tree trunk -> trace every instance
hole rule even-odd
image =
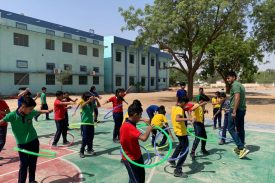
[[[225,83],[226,91],[227,94],[231,93],[230,92],[230,85],[228,84],[226,79],[223,79]]]
[[[194,78],[192,74],[193,73],[188,72],[187,78],[188,80],[188,93],[187,91],[189,99],[192,100],[193,98],[193,84]]]

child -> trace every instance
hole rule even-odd
[[[135,99],[132,104],[135,105],[142,107],[142,105],[140,101],[136,99]],[[123,124],[127,119],[128,118],[129,118],[128,112],[126,112],[123,119]],[[145,119],[141,119],[141,121],[143,121],[147,122],[147,120]]]
[[[19,108],[22,104],[22,102],[25,98],[29,97],[29,98],[31,97],[31,93],[29,88],[19,88],[19,91],[21,91],[18,95],[18,106]],[[39,96],[38,92],[35,98],[32,99],[36,100]]]
[[[221,120],[222,116],[221,112],[219,113],[216,112],[220,109],[220,92],[218,91],[216,92],[215,93],[215,97],[212,98],[213,112],[214,124],[213,129],[216,129],[217,121],[218,119],[218,124],[220,130],[221,128]]]
[[[42,92],[40,96],[41,104],[41,108],[39,109],[44,110],[48,110],[48,107],[46,99],[46,91],[47,91],[46,87],[42,87]],[[46,120],[51,120],[49,118],[49,114],[46,113]],[[35,117],[36,122],[37,121],[39,116],[39,115]]]
[[[6,141],[7,128],[8,124],[6,123],[2,123],[4,124],[0,125],[0,153],[5,145]],[[7,104],[4,100],[0,99],[0,122],[10,111],[10,110]],[[0,156],[0,160],[2,159]]]
[[[113,117],[115,124],[113,132],[113,142],[115,143],[119,143],[120,132],[121,124],[122,126],[123,116],[123,100],[125,103],[124,97],[126,94],[124,89],[117,89],[116,92],[115,96],[112,97],[107,100],[103,105],[107,103],[112,102],[113,104]]]
[[[176,97],[177,95],[177,100],[181,99],[182,98],[187,96],[187,91],[185,90],[186,84],[185,82],[181,82],[180,84],[179,82],[180,88],[177,92]]]
[[[157,113],[153,118],[151,122],[152,125],[157,126],[163,129],[167,128],[168,126],[169,128],[168,122],[165,116],[166,113],[165,108],[164,106],[160,106],[157,111]],[[157,132],[157,131],[158,130],[154,129],[152,131],[152,142],[151,140],[152,146],[154,146],[155,139]],[[161,144],[156,144],[156,145],[161,147],[164,146],[167,140],[167,138],[164,134],[163,137],[160,143]],[[168,133],[171,134],[170,131],[171,130],[164,130]]]
[[[68,110],[66,110],[71,108],[71,106],[67,107],[67,104],[65,107],[65,125],[69,131],[69,123]],[[74,100],[72,100],[69,96],[69,92],[65,92],[64,95],[64,99],[61,101],[66,102],[74,102],[75,103],[78,99],[77,98]]]
[[[88,154],[95,155],[95,153],[93,149],[94,129],[94,125],[81,125],[82,143],[82,145],[80,149],[80,157],[83,158],[85,157],[84,153],[86,145],[88,148],[87,150]],[[88,92],[87,92],[82,95],[82,100],[84,101],[81,105],[82,112],[81,113],[81,122],[84,123],[94,123],[93,116],[93,109],[94,105],[93,104],[95,97],[93,96]]]
[[[146,110],[147,114],[149,118],[149,119],[150,124],[152,120],[159,107],[156,105],[150,105]]]
[[[222,131],[222,137],[220,143],[219,141],[219,145],[221,145],[225,144],[226,134],[227,129],[228,125],[228,117],[230,110],[230,100],[226,98],[226,93],[221,93],[220,96],[220,100],[221,104],[220,108],[214,116],[215,117],[219,112],[220,114],[223,109],[224,111],[224,125]]]
[[[192,115],[195,120],[195,122],[193,123],[195,134],[196,136],[201,137],[205,139],[207,139],[207,136],[205,128],[203,118],[204,120],[204,114],[203,105],[206,104],[205,100],[201,95],[199,98],[199,103],[195,104],[192,109]],[[198,145],[201,139],[195,138],[190,155],[193,161],[195,158],[195,152]],[[201,144],[201,151],[203,154],[204,155],[209,155],[209,152],[205,149],[206,145],[206,141],[202,139]]]
[[[39,153],[39,142],[36,131],[33,126],[32,119],[38,114],[43,113],[43,114],[52,112],[52,110],[42,110],[38,111],[34,110],[36,105],[35,101],[31,98],[26,98],[22,101],[22,105],[16,110],[6,115],[0,123],[1,124],[7,122],[11,123],[12,130],[17,143],[18,148],[27,150],[32,152]],[[22,152],[19,152],[20,165],[18,181],[20,183],[25,183],[27,176],[27,172],[29,168],[29,183],[37,183],[35,180],[35,175],[37,160],[37,156],[33,156]]]
[[[199,103],[199,97],[202,96],[206,102],[210,101],[210,98],[209,97],[205,95],[204,90],[204,88],[200,87],[199,89],[199,93],[196,97],[196,102]]]
[[[63,144],[65,145],[69,144],[69,141],[67,141],[67,128],[65,119],[66,105],[72,105],[75,103],[73,102],[62,102],[63,98],[63,94],[64,95],[62,91],[57,91],[56,94],[56,99],[54,102],[54,118],[57,130],[52,145],[53,146],[57,147],[57,144],[60,138],[60,137],[62,133],[63,139]]]
[[[145,142],[148,138],[152,129],[152,126],[148,126],[145,133],[143,135],[136,127],[136,123],[138,123],[139,122],[143,111],[141,107],[140,106],[131,104],[128,109],[129,119],[128,117],[125,123],[124,122],[120,130],[120,135],[121,133],[120,139],[121,145],[124,151],[129,158],[133,161],[140,164],[144,164],[144,161],[141,152],[138,140]],[[124,164],[128,172],[129,178],[129,182],[134,183],[144,183],[145,181],[145,169],[137,166],[127,161],[125,157],[123,155]]]
[[[97,122],[98,122],[98,107],[99,107],[101,106],[98,100],[94,100],[94,121]],[[94,86],[91,87],[89,93],[90,91],[91,95],[99,99],[103,99],[102,98],[96,91],[96,87]]]
[[[188,148],[189,144],[187,133],[187,127],[185,121],[192,120],[194,119],[189,118],[185,118],[184,115],[184,109],[189,101],[190,100],[187,97],[181,98],[177,101],[177,105],[172,107],[171,117],[172,123],[174,130],[174,132],[177,137],[179,141],[179,143],[176,148],[171,158],[173,159],[178,157],[178,156],[186,151],[186,148]],[[188,151],[186,154],[177,161],[177,163],[174,161],[169,161],[169,162],[172,166],[172,167],[176,168],[174,171],[174,176],[177,177],[187,177],[183,174],[182,170],[182,166],[188,154]]]

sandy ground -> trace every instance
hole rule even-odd
[[[247,113],[245,119],[248,122],[260,123],[275,124],[275,88],[258,87],[256,88],[246,88],[247,94],[246,92],[247,102]],[[149,105],[155,104],[156,105],[164,105],[169,114],[172,106],[175,105],[176,97],[176,92],[177,88],[171,88],[166,91],[147,93],[129,93],[124,99],[130,104],[134,99],[138,99],[142,102],[144,111]],[[8,99],[10,100],[6,100],[8,104],[12,110],[16,109],[17,105],[17,100],[13,99]],[[210,97],[212,97],[217,89],[206,88],[205,93]],[[212,118],[212,106],[210,103],[206,106],[210,114],[206,114],[205,118]],[[47,101],[50,108],[52,108],[55,97],[47,97]],[[101,104],[105,101],[114,94],[106,94],[102,96]],[[198,88],[194,88],[194,95],[198,94]],[[107,108],[111,107],[111,104],[107,104],[101,107]],[[40,104],[40,100],[38,98],[37,103],[38,103],[37,108],[39,108]],[[71,96],[71,98],[80,98],[80,96]],[[127,107],[127,105],[124,105],[125,110]]]

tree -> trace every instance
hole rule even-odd
[[[178,84],[178,82],[185,81],[187,80],[186,76],[182,74],[182,72],[176,69],[172,68],[170,68],[169,71],[169,84],[172,86],[174,86]]]
[[[248,5],[251,0],[233,0],[231,1],[225,0],[160,0],[155,0],[153,5],[146,5],[144,9],[136,9],[132,6],[125,10],[121,8],[119,10],[126,23],[122,30],[134,30],[138,29],[139,34],[136,39],[136,46],[157,44],[161,50],[165,50],[171,54],[176,64],[170,67],[178,70],[186,76],[188,81],[188,94],[191,99],[193,96],[193,86],[194,76],[196,72],[205,62],[204,55],[207,48],[217,39],[232,27],[236,27],[236,23],[244,22],[245,12]]]
[[[263,48],[265,48],[266,51],[271,52],[275,49],[275,4],[274,0],[262,0],[258,2],[258,4],[254,7],[253,12],[251,16],[252,19],[254,24],[253,31],[254,35],[256,36],[258,41],[262,44]]]
[[[233,34],[231,33],[224,34],[209,47],[206,52],[206,57],[207,63],[202,67],[201,76],[205,79],[215,76],[217,74],[219,74],[226,84],[226,76],[228,72],[232,70],[238,73],[242,82],[250,82],[254,81],[254,74],[257,72],[258,68],[255,63],[257,62],[262,62],[263,58],[262,50],[258,48],[260,47],[253,38],[245,39],[245,33],[237,33]],[[227,85],[227,92],[229,91],[229,87]]]

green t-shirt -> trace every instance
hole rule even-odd
[[[6,115],[3,119],[3,121],[12,123],[11,124],[12,130],[16,140],[17,144],[25,144],[30,142],[36,139],[37,138],[37,134],[36,131],[33,126],[32,121],[32,120],[38,113],[37,111],[33,110],[30,114],[23,116],[22,116],[16,111],[14,111]]]
[[[40,97],[41,101],[41,104],[47,104],[46,99],[46,94],[43,92],[42,92]]]
[[[84,123],[93,123],[93,104],[90,104],[86,105],[82,108],[81,117],[81,122]]]
[[[230,92],[230,105],[232,110],[234,107],[234,97],[236,93],[240,93],[240,102],[238,108],[238,109],[242,110],[246,110],[246,105],[245,90],[244,86],[239,82],[238,81],[234,81],[234,83],[232,85]]]

